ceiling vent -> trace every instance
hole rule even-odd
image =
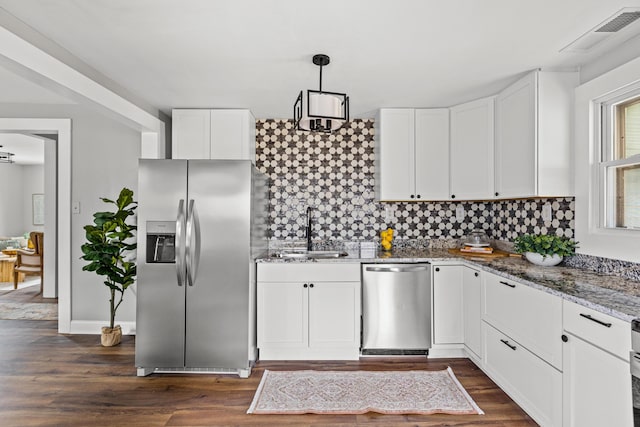
[[[578,53],[587,53],[597,45],[613,36],[620,31],[640,18],[640,9],[636,8],[623,8],[571,43],[559,51],[561,52]],[[636,32],[626,31],[628,37],[617,41],[621,42],[636,34]]]

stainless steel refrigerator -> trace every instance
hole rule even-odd
[[[159,160],[141,159],[139,163],[138,218],[136,354],[135,359],[138,376],[164,372],[235,373],[247,378],[257,356],[255,308],[255,258],[267,250],[268,179],[247,160]]]

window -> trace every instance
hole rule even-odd
[[[603,181],[603,226],[607,228],[626,229],[640,229],[640,91],[635,91],[602,103],[602,115],[601,162]]]

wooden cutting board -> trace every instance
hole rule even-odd
[[[494,249],[492,253],[477,253],[461,252],[459,248],[451,248],[447,251],[458,256],[480,258],[488,258],[486,259],[505,257],[512,256],[519,257],[522,255],[518,254],[512,253],[497,249]]]

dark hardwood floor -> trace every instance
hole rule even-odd
[[[56,321],[0,320],[0,426],[214,426],[224,425],[321,426],[381,425],[444,426],[521,426],[536,425],[520,408],[468,359],[363,359],[358,362],[259,362],[249,379],[217,375],[157,375],[141,378],[135,376],[134,359],[134,337],[124,337],[122,345],[111,348],[101,348],[98,335],[58,335]],[[450,365],[460,381],[480,407],[485,411],[485,415],[382,415],[374,413],[358,415],[247,415],[246,411],[252,399],[264,369],[279,370],[311,369],[326,370],[438,370]],[[32,302],[55,302],[45,299],[34,301],[34,295],[19,297],[17,293],[11,297],[28,299]],[[7,294],[0,294],[0,300],[7,301]]]

